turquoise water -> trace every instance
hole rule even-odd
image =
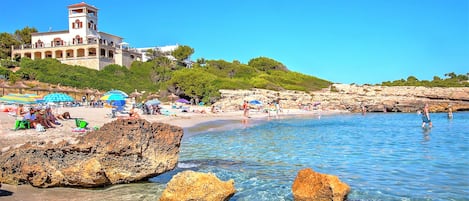
[[[308,167],[318,172],[336,175],[344,182],[350,185],[352,190],[349,195],[348,200],[469,200],[469,112],[454,113],[454,120],[448,120],[445,114],[431,114],[434,125],[433,129],[421,129],[421,118],[416,114],[388,113],[360,115],[356,114],[274,120],[259,122],[250,121],[248,125],[243,125],[238,122],[224,122],[234,129],[201,132],[196,135],[185,136],[181,145],[180,162],[177,169],[150,180],[156,183],[165,183],[176,173],[188,169],[204,172],[213,172],[222,180],[234,179],[237,192],[231,200],[292,200],[291,186],[299,170]]]

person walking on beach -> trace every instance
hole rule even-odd
[[[432,125],[432,124],[429,113],[428,104],[425,104],[423,111],[422,118],[422,128],[424,128],[426,123],[428,123],[428,124],[431,129]]]
[[[249,118],[249,109],[248,102],[249,101],[245,100],[242,107],[243,109],[243,116]]]

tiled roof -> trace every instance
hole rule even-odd
[[[91,5],[84,3],[86,2],[80,2],[82,3],[73,4],[68,6],[68,8],[74,8],[85,7],[89,7],[93,8],[97,10],[97,8]]]

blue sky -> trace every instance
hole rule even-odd
[[[85,2],[99,9],[98,30],[120,36],[133,47],[146,47],[178,44],[187,45],[195,49],[192,59],[202,58],[209,59],[236,60],[246,63],[251,59],[262,56],[274,59],[284,64],[291,70],[314,76],[338,83],[372,84],[414,76],[421,80],[432,80],[434,75],[442,77],[449,72],[464,74],[469,72],[469,0],[285,0],[181,0],[177,1],[145,0],[123,1],[90,0]],[[37,1],[33,0],[2,1],[2,12],[0,12],[0,32],[13,32],[26,26],[35,27],[41,32],[51,29],[55,31],[67,30],[67,6],[82,1],[60,0]]]

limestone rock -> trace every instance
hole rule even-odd
[[[160,123],[151,123],[142,119],[136,120],[117,120],[103,125],[100,130],[90,132],[83,136],[79,137],[77,144],[70,144],[64,141],[56,144],[50,143],[28,143],[20,147],[6,151],[0,155],[0,183],[15,184],[30,184],[37,187],[56,187],[60,186],[81,187],[96,187],[114,184],[134,182],[153,177],[175,168],[177,163],[180,144],[183,134],[182,128]]]
[[[307,169],[300,170],[292,186],[293,195],[295,201],[328,201],[332,200],[335,201],[346,200],[346,195],[350,192],[350,188],[347,184],[340,181],[337,176],[332,175],[322,174],[315,172],[310,168],[305,168]]]
[[[160,201],[182,201],[186,200],[209,201],[222,201],[229,200],[235,193],[234,180],[231,180],[224,182],[217,178],[214,174],[210,173],[201,173],[188,170],[177,174],[168,182],[167,186],[159,200]]]
[[[344,84],[333,84],[327,89],[307,93],[305,92],[285,90],[281,91],[274,91],[261,89],[243,90],[220,90],[221,95],[221,99],[214,104],[227,111],[232,110],[239,110],[243,100],[259,100],[266,104],[275,100],[280,99],[282,109],[295,109],[302,105],[320,103],[319,107],[310,109],[341,110],[347,110],[351,112],[361,112],[361,106],[364,105],[368,112],[415,112],[422,109],[425,103],[429,103],[431,112],[447,112],[447,105],[452,105],[454,111],[465,111],[469,110],[469,87],[454,87],[450,88],[436,87],[395,86],[394,87],[380,86],[363,86]]]

